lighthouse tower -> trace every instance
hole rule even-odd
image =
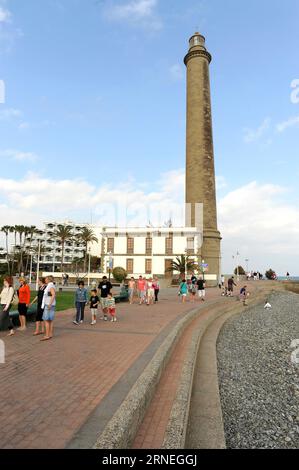
[[[187,125],[186,148],[186,201],[189,205],[191,216],[191,226],[196,228],[198,218],[197,213],[200,203],[203,210],[203,243],[199,254],[208,266],[208,279],[217,281],[220,271],[220,250],[221,236],[217,224],[216,190],[215,175],[213,141],[209,68],[212,58],[205,46],[205,39],[200,33],[194,33],[189,42],[189,50],[184,60],[187,70]]]

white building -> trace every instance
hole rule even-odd
[[[61,225],[69,227],[72,231],[73,235],[72,239],[65,242],[63,263],[66,267],[72,263],[77,259],[83,258],[85,249],[84,245],[80,239],[80,234],[83,228],[87,227],[93,230],[95,236],[99,239],[99,243],[92,243],[90,246],[90,253],[91,255],[100,257],[101,248],[101,229],[87,224],[80,224],[68,221],[65,222],[47,222],[44,224],[44,228],[34,235],[32,241],[30,236],[27,237],[26,242],[26,249],[34,248],[36,252],[39,240],[42,248],[40,259],[40,264],[46,266],[54,272],[56,267],[60,267],[62,259],[62,250],[61,241],[55,238],[55,233]]]
[[[187,254],[198,263],[198,255],[201,244],[201,237],[196,228],[172,228],[104,228],[102,232],[102,258],[104,262],[104,272],[106,273],[114,267],[123,267],[129,275],[136,277],[140,275],[147,276],[152,275],[172,277],[172,273],[168,271],[172,262],[179,256]]]

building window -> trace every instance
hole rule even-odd
[[[187,254],[190,255],[194,255],[194,238],[187,238]]]
[[[146,238],[146,255],[152,255],[152,238],[148,238],[150,237]]]
[[[127,238],[127,254],[134,254],[134,238]]]
[[[150,259],[146,259],[145,262],[145,273],[148,274],[152,274],[152,260]]]
[[[108,238],[107,243],[107,252],[109,253],[111,253],[109,252],[114,253],[114,238]]]
[[[133,274],[134,272],[134,260],[132,259],[127,259],[126,264],[126,270],[128,274]]]
[[[171,236],[170,238],[166,238],[165,241],[165,251],[166,255],[172,255],[173,253],[173,239]]]

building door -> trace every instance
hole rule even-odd
[[[171,259],[165,259],[165,278],[172,278],[173,274],[169,269],[171,266],[173,260]]]

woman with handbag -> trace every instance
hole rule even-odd
[[[13,324],[9,314],[10,309],[13,302],[14,296],[13,280],[12,277],[4,277],[4,285],[2,290],[0,294],[0,305],[1,303],[0,312],[0,326],[4,329],[8,328],[10,332],[8,336],[13,336],[14,334]]]

